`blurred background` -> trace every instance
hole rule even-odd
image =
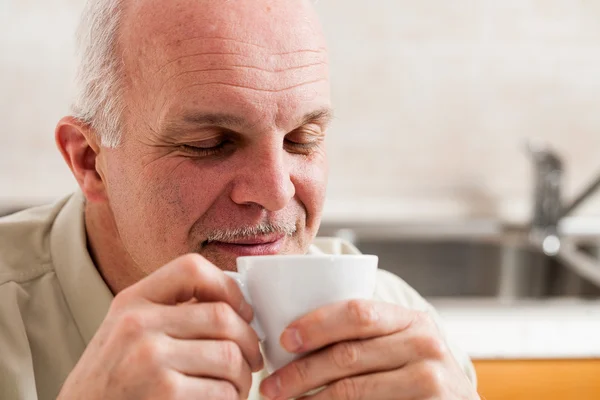
[[[395,272],[424,294],[440,310],[450,336],[475,358],[484,397],[488,399],[600,399],[600,301],[600,196],[594,196],[600,174],[600,0],[420,0],[380,0],[373,2],[354,0],[321,0],[316,2],[329,42],[336,118],[328,140],[331,168],[329,192],[321,234],[348,238],[365,252],[379,254],[381,267]],[[76,189],[76,184],[54,145],[53,130],[59,118],[69,112],[74,68],[74,32],[83,0],[0,0],[0,214],[54,200]]]

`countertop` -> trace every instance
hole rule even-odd
[[[579,299],[566,299],[542,301],[519,301],[503,304],[497,300],[481,299],[458,300],[457,299],[429,299],[439,312],[444,322],[444,327],[450,339],[466,352],[474,359],[541,359],[580,358],[600,358],[600,300],[587,301]]]

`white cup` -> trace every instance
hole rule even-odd
[[[371,255],[273,255],[269,256],[250,256],[237,258],[238,272],[225,272],[238,283],[247,301],[253,308],[255,316],[251,324],[260,339],[267,370],[271,373],[303,355],[289,353],[281,347],[279,339],[285,328],[300,317],[318,308],[333,303],[353,299],[368,299],[373,296],[376,284],[378,257]]]

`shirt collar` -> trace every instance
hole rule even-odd
[[[50,233],[50,249],[55,270],[66,300],[81,335],[87,346],[105,318],[114,297],[96,268],[87,250],[87,239],[84,215],[85,199],[83,194],[78,191],[69,198],[57,216]]]

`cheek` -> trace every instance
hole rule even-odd
[[[181,247],[186,241],[189,229],[206,211],[222,192],[226,181],[220,174],[210,170],[201,169],[191,161],[174,157],[158,159],[146,163],[130,162],[131,158],[121,155],[109,163],[109,195],[111,199],[111,205],[121,231],[126,236],[144,237],[145,242],[165,245],[167,241],[171,247],[180,242]],[[148,227],[142,233],[138,232],[140,226]]]
[[[172,159],[148,168],[144,173],[147,177],[149,196],[156,205],[156,211],[172,220],[181,224],[188,228],[206,212],[224,190],[227,180],[218,173],[210,170],[202,169],[189,160],[176,160]]]
[[[296,189],[296,195],[299,201],[303,204],[306,209],[309,222],[315,218],[319,218],[322,210],[325,198],[326,192],[328,173],[328,166],[325,154],[319,154],[319,156],[312,159],[304,160],[297,165],[295,169],[296,171],[292,179]]]

